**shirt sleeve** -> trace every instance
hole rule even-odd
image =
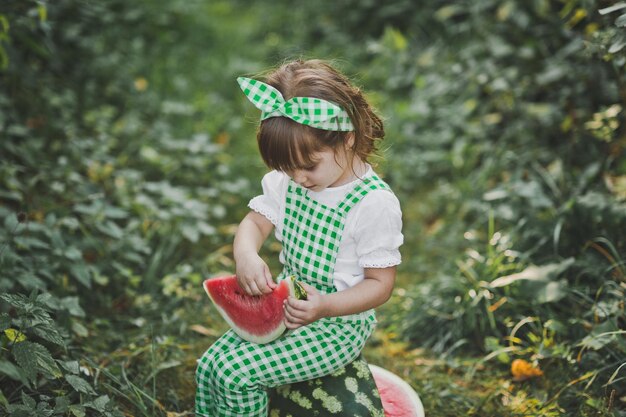
[[[286,175],[277,171],[271,171],[264,176],[261,182],[263,193],[251,199],[248,205],[250,209],[264,216],[276,227],[281,217],[281,204],[284,198],[284,190],[286,183],[285,181]]]
[[[399,248],[403,243],[404,239],[402,232],[402,214],[399,201],[393,193],[383,190],[371,191],[362,201],[356,221],[354,234],[359,267],[365,268],[384,268],[401,264],[401,256]]]

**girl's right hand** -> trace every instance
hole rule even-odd
[[[276,284],[273,280],[269,268],[259,255],[255,253],[250,253],[243,256],[239,256],[236,262],[236,275],[238,283],[243,290],[249,295],[258,296],[270,293],[276,288]]]

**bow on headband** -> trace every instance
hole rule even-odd
[[[258,80],[238,76],[237,80],[246,97],[258,108],[262,111],[261,120],[273,117],[287,117],[301,124],[324,130],[337,131],[353,131],[354,128],[346,111],[335,104],[319,98],[303,97],[296,97],[286,100],[278,90],[271,86]]]

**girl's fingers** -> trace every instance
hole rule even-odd
[[[287,304],[285,304],[284,309],[286,314],[287,314],[292,318],[295,320],[301,321],[305,320],[305,316],[304,312],[293,308]]]
[[[319,292],[316,288],[304,282],[300,281],[300,285],[304,288],[308,295],[314,294],[318,294]]]
[[[238,275],[237,278],[237,282],[240,288],[244,290],[245,293],[248,293],[248,286],[246,281],[244,280]]]
[[[259,295],[271,293],[273,289],[269,282],[271,282],[271,274],[270,276],[269,271],[264,268],[264,271],[259,275],[255,277],[256,284],[258,289],[259,289],[260,293]]]
[[[264,294],[268,294],[273,292],[274,288],[275,285],[274,285],[272,280],[268,281],[264,281],[262,287],[264,291]]]
[[[259,296],[264,295],[264,294],[269,292],[265,284],[265,282],[255,282],[256,291],[254,295],[257,296]]]
[[[250,295],[259,296],[272,292],[272,289],[268,285],[264,277],[262,276],[257,276],[250,280],[249,284],[251,292],[249,293]]]
[[[252,291],[248,294],[256,296],[262,295],[263,292],[262,291],[259,287],[258,283],[256,281],[252,280],[250,283],[250,291]]]
[[[237,275],[237,280],[240,287],[247,295],[258,295],[257,290],[258,292],[258,289],[254,280],[254,278],[249,278],[249,277],[242,274],[243,275]]]
[[[271,290],[274,290],[275,289],[277,285],[273,280],[271,274],[267,265],[264,265],[264,274],[266,282],[268,286]]]
[[[299,324],[295,324],[288,322],[290,321],[285,320],[285,324],[286,328],[291,330],[296,329],[300,327],[302,326]]]
[[[290,312],[286,309],[285,310],[285,317],[288,323],[294,324],[298,324],[300,325],[304,323],[304,321],[300,318],[297,317]]]
[[[296,310],[305,311],[307,306],[307,301],[303,300],[299,300],[294,297],[288,297],[287,300],[287,305],[292,308]]]
[[[249,282],[239,286],[243,287],[242,288],[248,295],[259,296],[266,294],[271,293],[273,290],[267,282],[263,280],[258,282],[253,280]]]

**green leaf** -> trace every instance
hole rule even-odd
[[[36,409],[37,404],[36,403],[34,399],[33,399],[24,392],[22,390],[21,395],[22,403],[29,408],[33,410]]]
[[[17,214],[13,213],[10,214],[10,215],[5,218],[4,225],[5,229],[9,231],[16,231],[17,225],[18,227],[19,222],[17,218]]]
[[[6,313],[1,313],[0,316],[0,331],[3,331],[7,329],[11,326],[11,320],[10,316]]]
[[[81,405],[72,404],[69,407],[70,412],[76,417],[84,417],[86,416],[86,412],[85,408]]]
[[[191,224],[185,224],[181,226],[181,231],[184,237],[188,239],[190,242],[195,243],[198,241],[199,237],[199,231],[195,225]]]
[[[11,343],[19,343],[24,341],[27,339],[26,335],[18,330],[11,328],[4,330],[4,332],[7,337]]]
[[[109,205],[105,207],[104,212],[105,216],[109,218],[116,219],[126,219],[128,216],[128,212],[125,210],[117,207],[111,206],[109,206]]]
[[[39,325],[31,329],[31,331],[41,338],[62,347],[67,346],[63,338],[53,323],[47,324]]]
[[[73,261],[77,261],[81,259],[82,259],[82,253],[78,248],[74,247],[69,247],[63,252],[63,256],[67,258],[68,260]]]
[[[87,288],[91,288],[91,278],[90,269],[85,264],[82,263],[78,264],[74,264],[70,269],[71,274],[82,284]]]
[[[18,279],[20,283],[24,288],[29,289],[38,289],[43,290],[47,289],[47,285],[44,281],[37,277],[34,273],[29,271],[25,271],[19,275]]]
[[[81,317],[85,317],[85,312],[80,305],[78,297],[64,297],[60,302],[61,307],[68,311],[72,316]]]
[[[70,402],[68,398],[64,396],[60,397],[56,397],[55,399],[55,403],[54,414],[58,415],[62,414],[66,414],[69,410],[69,406]]]
[[[94,395],[96,394],[91,385],[85,380],[81,377],[76,375],[66,375],[65,380],[77,391],[85,394],[89,394]]]
[[[615,22],[615,25],[619,27],[626,27],[626,14],[623,14],[617,18]]]
[[[53,378],[58,378],[62,376],[62,373],[47,349],[43,346],[35,342],[24,341],[14,346],[12,352],[18,364],[23,370],[29,380],[34,381],[38,373],[42,373]]]
[[[520,280],[539,281],[546,281],[551,279],[564,271],[575,262],[574,258],[569,258],[559,263],[553,263],[541,266],[530,265],[521,272],[497,278],[490,283],[490,287],[495,288],[506,286]]]
[[[183,363],[182,362],[177,360],[170,360],[161,363],[156,367],[155,372],[156,373],[159,371],[179,366]]]
[[[110,399],[107,395],[102,395],[95,399],[93,402],[87,403],[85,405],[94,409],[97,411],[101,412],[105,412],[106,411],[106,407],[111,400]]]
[[[215,227],[205,222],[201,221],[197,225],[198,230],[204,235],[209,236],[213,236],[216,232],[216,231]]]
[[[626,40],[624,39],[620,39],[613,43],[609,48],[608,52],[612,54],[616,53],[622,50],[626,45]]]
[[[540,304],[554,302],[558,301],[565,297],[568,293],[568,284],[566,280],[558,280],[560,281],[536,282],[527,282],[523,287],[523,291],[529,294],[529,298],[534,302]]]
[[[626,362],[624,362],[618,367],[616,369],[609,379],[605,385],[606,386],[612,384],[617,376],[620,370],[625,366],[626,366]]]
[[[567,331],[567,326],[558,320],[550,319],[544,323],[544,327],[558,333],[563,333]]]
[[[36,410],[30,409],[29,407],[22,405],[18,405],[10,404],[9,407],[9,415],[12,417],[32,417],[36,416]]]
[[[609,334],[605,334],[597,335],[592,334],[585,337],[578,345],[589,349],[596,350],[596,351],[601,349],[605,346],[612,342],[614,339],[613,335]]]
[[[600,11],[598,12],[602,15],[608,14],[621,9],[626,8],[626,4],[625,2],[621,2],[612,6],[598,10]]]
[[[49,249],[51,245],[38,239],[32,237],[16,236],[13,241],[20,247],[27,249]]]
[[[439,8],[436,12],[435,17],[440,20],[444,21],[456,16],[464,12],[464,10],[461,6],[455,5],[450,5]]]
[[[74,210],[79,213],[91,216],[95,216],[99,214],[103,208],[102,206],[102,202],[98,200],[93,200],[91,205],[79,204],[74,206]]]
[[[23,310],[22,311],[30,309],[33,305],[32,301],[25,296],[21,294],[8,294],[0,294],[0,298],[19,310]]]
[[[40,21],[41,22],[45,22],[47,19],[47,9],[45,5],[41,4],[39,4],[37,8],[38,13]]]
[[[9,405],[9,403],[2,391],[0,388],[0,405],[1,405],[6,409],[8,409]]]
[[[60,365],[67,371],[73,374],[78,374],[80,370],[80,367],[78,361],[59,361]]]
[[[0,26],[1,26],[3,31],[6,32],[8,32],[10,27],[9,20],[4,15],[0,15]]]
[[[115,239],[121,239],[124,235],[123,230],[115,223],[111,221],[107,221],[105,222],[96,224],[96,228],[103,233]]]
[[[20,382],[30,388],[30,384],[24,371],[15,365],[11,362],[3,360],[0,360],[0,373],[16,381]]]
[[[72,330],[77,336],[82,337],[86,337],[90,334],[88,330],[83,324],[76,320],[72,320],[71,326]]]

